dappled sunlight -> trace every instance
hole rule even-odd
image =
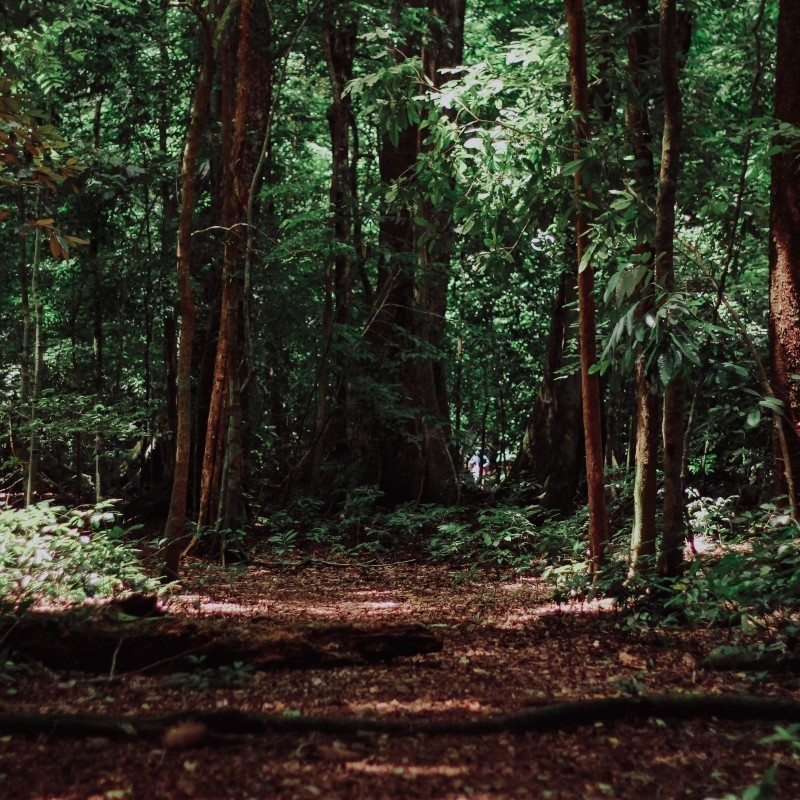
[[[480,713],[492,713],[495,709],[491,703],[481,701],[474,698],[459,698],[437,699],[430,697],[418,697],[412,700],[400,700],[396,698],[389,701],[372,700],[350,701],[343,704],[344,709],[357,715],[372,716],[372,715],[383,716],[400,713],[413,714],[451,714],[459,712]]]
[[[421,765],[390,763],[377,764],[366,760],[360,760],[346,763],[346,769],[351,772],[373,775],[399,776],[411,778],[440,776],[449,777],[457,777],[468,773],[467,767],[444,764],[436,765]]]
[[[227,601],[214,600],[204,595],[194,594],[190,595],[186,594],[176,597],[168,607],[169,612],[191,616],[221,615],[232,616],[251,617],[255,615],[264,614],[270,610],[271,604],[267,601],[255,604]]]

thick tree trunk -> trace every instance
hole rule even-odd
[[[402,207],[384,216],[380,228],[380,242],[387,255],[379,275],[375,320],[368,334],[373,348],[388,367],[380,378],[396,395],[398,408],[376,427],[381,464],[379,484],[388,503],[421,501],[453,504],[459,497],[457,476],[449,446],[450,429],[442,356],[429,354],[440,350],[443,342],[452,232],[447,208],[435,208],[424,198],[416,208]],[[443,81],[438,70],[460,64],[463,42],[464,0],[408,0],[395,3],[394,12],[399,15],[404,8],[428,8],[435,23],[424,46],[409,39],[400,59],[419,54],[425,74],[435,83]],[[392,140],[388,133],[384,136],[380,156],[381,183],[411,185],[422,145],[419,125],[409,125]],[[422,217],[435,232],[435,240],[419,246],[420,231],[412,217]]]
[[[233,64],[226,61],[223,72],[223,108],[230,106],[232,116],[223,115],[223,146],[222,223],[225,230],[225,245],[223,262],[221,311],[210,408],[207,426],[202,473],[198,528],[213,524],[217,530],[238,529],[246,522],[242,491],[242,434],[241,393],[242,347],[242,309],[244,301],[244,268],[246,233],[243,229],[254,165],[247,148],[247,134],[253,118],[253,89],[259,77],[255,72],[260,63],[254,56],[251,38],[253,23],[253,0],[242,0],[239,24],[236,63],[238,69],[234,102],[224,99],[233,85]],[[228,130],[228,119],[235,121],[232,130]]]
[[[594,274],[590,259],[583,263],[589,243],[588,209],[585,204],[591,200],[591,191],[584,186],[582,173],[580,169],[574,173],[576,208],[576,233],[578,272],[579,325],[584,434],[589,506],[589,531],[592,566],[595,571],[602,562],[608,531],[605,495],[599,377],[591,371],[596,363],[596,318],[594,294]],[[589,113],[586,58],[586,28],[583,0],[565,0],[569,37],[569,58],[573,107],[576,112],[575,131],[578,142],[575,155],[576,159],[580,157],[580,148],[589,138],[588,117]]]
[[[682,105],[678,80],[677,37],[677,13],[675,0],[660,0],[660,25],[659,32],[661,76],[664,99],[664,125],[659,183],[656,204],[656,284],[659,291],[669,293],[675,287],[674,258],[675,205],[678,178],[682,124]],[[667,575],[675,575],[679,569],[685,532],[683,485],[682,478],[684,418],[684,379],[680,374],[670,380],[665,389],[663,420],[664,474],[664,512],[660,572]]]
[[[784,443],[779,447],[780,436],[776,436],[775,458],[776,492],[788,495],[792,514],[796,516],[799,501],[797,483],[800,472],[800,383],[792,378],[800,372],[800,319],[797,312],[800,307],[800,181],[798,177],[798,144],[778,141],[786,148],[772,157],[770,264],[770,323],[769,330],[773,389],[777,398],[783,402],[785,413],[781,424]],[[781,0],[779,8],[776,75],[775,116],[780,121],[800,127],[800,5],[794,0]]]
[[[547,354],[541,382],[519,452],[507,478],[513,482],[526,475],[543,488],[544,494],[540,501],[543,506],[568,514],[574,512],[582,472],[583,440],[581,433],[581,377],[579,372],[574,372],[565,377],[560,376],[571,328],[575,322],[576,278],[574,271],[563,273],[555,297],[547,343]]]

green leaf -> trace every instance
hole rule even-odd
[[[563,164],[561,170],[561,174],[564,176],[569,176],[574,174],[580,170],[586,159],[578,159],[573,161]]]

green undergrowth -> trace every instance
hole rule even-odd
[[[0,511],[0,603],[12,611],[39,601],[80,602],[87,598],[112,596],[124,590],[154,591],[158,583],[146,574],[135,538],[136,527],[122,527],[120,514],[114,508],[114,501],[107,501],[100,504],[70,509],[44,502],[22,509],[6,508]]]
[[[266,549],[274,556],[280,557],[318,547],[328,552],[353,558],[412,552],[417,559],[452,563],[461,567],[488,568],[526,572],[545,562],[551,563],[576,558],[585,546],[581,529],[585,527],[585,513],[566,520],[559,519],[539,506],[510,503],[474,507],[408,503],[389,510],[381,506],[379,493],[370,487],[356,491],[336,510],[326,512],[319,501],[303,498],[290,507],[272,514],[267,521]]]
[[[614,598],[628,627],[677,624],[698,627],[720,626],[738,628],[745,637],[761,638],[766,629],[777,626],[787,631],[800,633],[800,526],[774,504],[765,504],[754,510],[734,511],[735,498],[695,498],[688,506],[690,529],[694,549],[687,542],[685,567],[676,578],[660,578],[656,564],[644,564],[635,577],[629,577],[628,553],[629,531],[623,528],[612,540],[608,557],[598,576],[592,581],[586,559],[548,565],[542,576],[553,586],[555,599],[565,601],[603,596]]]

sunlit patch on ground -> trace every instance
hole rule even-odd
[[[404,712],[416,714],[424,713],[435,714],[452,714],[459,711],[473,714],[492,711],[492,706],[474,698],[454,699],[444,700],[429,696],[406,701],[402,701],[395,698],[390,701],[356,702],[346,702],[343,707],[347,711],[356,715],[367,716],[375,715],[382,716]]]
[[[382,775],[403,776],[411,778],[437,776],[456,777],[467,773],[467,768],[444,764],[434,765],[421,765],[388,763],[378,764],[361,760],[363,761],[348,762],[345,767],[348,771],[373,775]]]

